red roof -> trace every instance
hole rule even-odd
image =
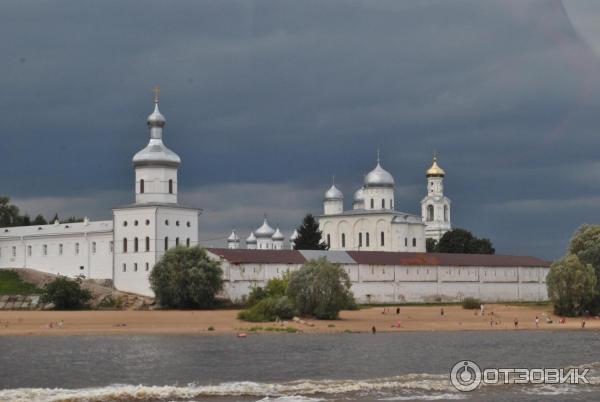
[[[483,254],[461,254],[439,253],[421,253],[399,252],[363,251],[347,251],[351,258],[359,264],[378,265],[440,266],[475,266],[498,267],[549,267],[551,263],[534,257],[524,256],[491,255]]]
[[[297,250],[260,250],[238,249],[214,248],[207,248],[208,251],[221,257],[234,264],[245,263],[269,263],[292,264],[303,264],[307,261]]]
[[[435,266],[472,266],[495,267],[549,267],[551,263],[538,258],[527,256],[518,256],[471,254],[422,253],[400,252],[365,251],[346,251],[347,255],[358,264],[373,265]],[[208,251],[223,258],[233,264],[248,263],[295,264],[304,264],[307,260],[298,250],[254,250],[242,249],[208,248]],[[335,251],[336,255],[331,254],[338,259],[340,251]]]

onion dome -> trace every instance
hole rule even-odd
[[[154,104],[155,104],[153,113],[147,118],[147,123],[150,130],[150,140],[147,146],[136,154],[133,158],[134,167],[143,166],[159,166],[178,167],[181,162],[180,157],[174,152],[165,146],[162,140],[162,132],[167,120],[160,112],[158,106],[158,89],[155,97]]]
[[[343,193],[334,185],[336,184],[332,184],[332,185],[329,189],[325,194],[324,199],[326,201],[334,201],[343,200]]]
[[[253,232],[251,232],[249,236],[248,236],[246,240],[246,244],[256,244],[257,242],[257,240]]]
[[[295,229],[291,236],[290,235],[290,240],[293,241],[295,241],[298,237],[299,235],[297,230]]]
[[[230,235],[227,239],[228,244],[229,243],[233,243],[241,241],[235,230],[232,230],[231,234]]]
[[[269,224],[266,217],[265,216],[263,223],[259,228],[254,231],[254,234],[256,238],[271,238],[275,232],[275,231]]]
[[[285,238],[283,234],[281,232],[279,228],[277,228],[275,232],[272,236],[272,240],[277,241],[283,241]]]
[[[353,199],[353,203],[360,203],[364,202],[364,187],[360,187],[354,194]]]
[[[437,163],[437,155],[434,154],[432,166],[426,171],[426,177],[443,177],[445,176],[445,172]]]
[[[377,165],[374,169],[365,176],[364,183],[364,188],[375,187],[394,187],[394,179],[392,175],[387,171],[383,169],[378,158]]]

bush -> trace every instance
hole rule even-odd
[[[274,321],[278,319],[291,319],[295,314],[295,309],[291,301],[285,296],[280,296],[278,297],[268,297],[260,301],[248,309],[240,311],[237,318],[247,321],[254,322],[267,322]]]
[[[305,263],[302,268],[291,275],[286,293],[300,314],[313,316],[319,319],[337,319],[340,310],[355,306],[354,298],[350,289],[351,283],[345,270],[338,264],[332,263],[323,258]]]
[[[481,301],[478,299],[470,297],[463,299],[462,305],[463,309],[479,309],[481,305]]]
[[[267,291],[263,288],[258,286],[253,286],[255,287],[252,287],[245,302],[245,306],[247,307],[251,307],[268,297]]]
[[[63,310],[76,309],[80,309],[89,307],[89,303],[92,298],[92,295],[90,291],[81,287],[81,280],[72,280],[63,276],[59,276],[53,281],[45,285],[41,299],[43,303],[53,303],[56,309]]]
[[[285,295],[288,284],[288,280],[287,276],[283,278],[275,278],[269,280],[264,288],[256,286],[252,288],[245,303],[247,307],[251,307],[263,300],[270,297],[280,297]]]
[[[179,308],[212,308],[215,304],[215,296],[223,287],[222,271],[219,261],[210,260],[205,250],[198,247],[189,247],[179,246],[168,250],[154,267],[149,277],[151,286],[159,303],[164,307]]]

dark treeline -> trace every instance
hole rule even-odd
[[[57,220],[61,223],[67,223],[82,222],[83,218],[71,217],[61,220],[56,213],[53,218],[47,221],[41,214],[36,215],[32,220],[28,214],[21,215],[18,207],[10,203],[10,199],[7,197],[0,197],[0,227],[28,226],[33,225],[43,225],[54,222]]]

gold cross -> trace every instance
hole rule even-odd
[[[154,101],[155,103],[159,103],[160,88],[159,86],[155,86],[153,90],[154,94]]]

